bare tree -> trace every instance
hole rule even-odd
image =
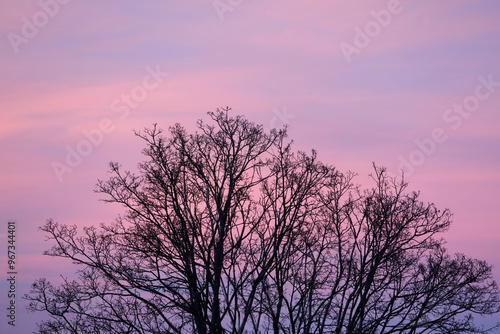
[[[267,132],[242,117],[229,117],[229,108],[210,113],[211,125],[199,120],[197,133],[189,134],[179,125],[172,127],[168,139],[157,126],[136,134],[146,142],[146,161],[140,164],[138,173],[125,171],[116,163],[110,163],[112,176],[106,181],[99,181],[96,191],[106,195],[106,202],[119,203],[128,210],[113,223],[85,229],[80,235],[76,226],[67,226],[50,220],[42,228],[56,244],[44,254],[70,259],[79,266],[77,281],[65,280],[56,288],[43,278],[33,284],[31,294],[25,296],[30,302],[29,310],[49,312],[50,319],[39,324],[39,333],[350,333],[482,333],[488,330],[474,326],[472,314],[491,315],[500,311],[499,291],[487,263],[461,255],[449,255],[436,235],[447,230],[451,221],[451,213],[420,202],[418,193],[406,193],[407,183],[389,178],[384,169],[374,166],[374,189],[363,191],[353,183],[354,173],[343,173],[318,161],[315,153],[293,152],[284,130]]]

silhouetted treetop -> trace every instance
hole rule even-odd
[[[104,202],[117,203],[127,211],[110,224],[84,228],[82,234],[77,228],[48,220],[42,229],[55,244],[45,255],[71,259],[77,266],[78,280],[65,280],[57,287],[42,278],[33,283],[31,294],[25,296],[30,302],[30,310],[49,312],[49,319],[39,324],[40,333],[343,333],[484,333],[488,330],[474,325],[472,315],[493,315],[500,311],[499,291],[487,263],[458,254],[449,254],[440,235],[450,227],[452,217],[449,210],[438,210],[434,204],[421,202],[418,192],[408,192],[406,180],[388,177],[385,169],[373,165],[373,188],[362,189],[353,182],[356,176],[353,172],[342,173],[332,166],[318,161],[316,153],[295,152],[286,138],[286,129],[267,131],[242,116],[232,117],[228,108],[209,113],[209,123],[199,120],[197,133],[189,133],[179,124],[171,127],[167,137],[157,125],[135,134],[145,142],[145,160],[139,164],[137,172],[124,171],[118,163],[110,163],[110,179],[98,182],[96,191],[105,196]]]

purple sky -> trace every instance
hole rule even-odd
[[[106,179],[108,161],[118,161],[132,170],[141,159],[142,142],[131,132],[157,123],[165,129],[178,121],[190,130],[209,111],[226,106],[269,129],[287,124],[296,149],[318,149],[320,159],[341,169],[359,172],[358,182],[368,187],[372,161],[387,167],[392,174],[404,169],[411,188],[422,192],[422,198],[454,212],[454,224],[445,237],[451,252],[460,252],[493,263],[495,280],[500,281],[499,239],[500,157],[500,2],[494,0],[416,1],[407,0],[375,1],[330,0],[302,1],[220,0],[146,1],[77,1],[65,0],[17,1],[0,0],[0,123],[1,153],[0,230],[2,276],[6,274],[7,221],[17,221],[18,296],[22,296],[36,277],[73,273],[74,268],[60,260],[47,258],[40,254],[51,246],[38,229],[48,218],[80,226],[110,222],[120,208],[102,203],[93,191],[97,178]],[[19,298],[15,331],[8,327],[1,311],[0,333],[29,333],[40,314],[27,314]],[[2,277],[0,310],[6,310],[6,285]],[[66,157],[73,149],[80,157]]]

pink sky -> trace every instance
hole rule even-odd
[[[7,221],[17,221],[18,296],[24,295],[35,278],[70,274],[75,270],[61,260],[46,258],[40,254],[51,246],[38,229],[48,218],[81,226],[112,221],[119,208],[101,203],[93,192],[97,178],[106,179],[108,161],[118,161],[133,169],[141,159],[142,144],[132,133],[157,122],[163,129],[178,122],[190,129],[212,109],[227,106],[268,128],[287,124],[296,149],[317,149],[322,161],[359,173],[358,181],[367,187],[373,161],[397,174],[401,158],[414,162],[409,180],[411,188],[422,192],[422,198],[454,212],[454,225],[445,236],[450,250],[486,260],[494,266],[494,278],[500,282],[499,242],[500,150],[500,2],[492,0],[420,1],[371,1],[329,0],[305,1],[217,0],[80,2],[64,0],[14,1],[0,0],[0,119],[1,185],[0,198],[2,273],[4,278]],[[53,168],[54,162],[65,164],[68,146],[75,150],[86,138],[83,132],[95,132],[101,122],[108,122],[107,131],[72,170],[57,176]],[[18,323],[13,333],[27,333],[35,330],[34,322],[40,315],[27,314],[18,298]],[[340,46],[348,44],[357,51],[346,57]],[[213,3],[225,3],[231,10],[218,13]],[[10,333],[2,312],[0,333]],[[2,282],[0,308],[4,310],[6,289]],[[123,94],[137,96],[127,107]],[[362,44],[356,32],[369,30]],[[149,72],[160,71],[156,82]],[[461,115],[452,106],[463,105]],[[420,149],[416,141],[427,145]],[[441,134],[432,139],[434,130]],[[28,28],[35,23],[35,32]]]

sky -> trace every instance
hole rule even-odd
[[[0,333],[26,333],[36,330],[35,323],[46,315],[27,313],[21,296],[29,291],[30,284],[41,276],[57,281],[60,275],[71,275],[76,269],[68,262],[41,255],[52,246],[38,228],[48,219],[83,227],[112,221],[121,208],[98,201],[103,197],[93,192],[97,179],[107,179],[108,162],[115,161],[132,170],[142,159],[142,143],[132,132],[156,124],[165,129],[179,122],[192,132],[198,119],[208,120],[207,112],[229,105],[233,115],[243,115],[268,129],[287,125],[296,150],[316,149],[320,160],[344,171],[358,172],[357,181],[364,187],[372,187],[369,176],[373,162],[397,176],[403,170],[412,190],[420,190],[422,199],[454,212],[454,224],[443,236],[451,253],[461,252],[492,264],[494,278],[500,283],[500,223],[499,219],[500,177],[500,2],[493,0],[462,0],[446,1],[424,0],[322,0],[311,1],[284,0],[83,1],[69,0],[0,0],[0,231],[1,263]],[[8,285],[7,250],[8,221],[16,221],[16,327],[7,325]]]

